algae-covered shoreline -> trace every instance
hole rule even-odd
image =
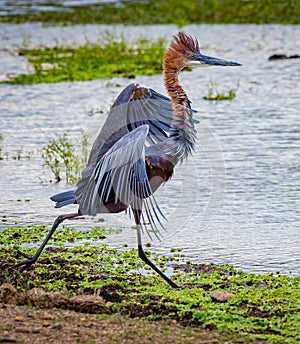
[[[0,22],[13,23],[36,22],[42,22],[49,25],[63,25],[86,24],[90,23],[99,24],[117,24],[119,23],[127,25],[156,24],[175,24],[179,26],[204,23],[209,24],[225,24],[229,23],[240,24],[250,23],[257,24],[268,24],[272,23],[285,24],[300,24],[300,4],[298,0],[280,1],[261,1],[251,0],[247,1],[239,0],[224,0],[216,1],[190,0],[186,1],[172,0],[163,1],[150,0],[146,1],[121,1],[112,4],[88,5],[72,7],[61,7],[61,11],[45,11],[38,13],[33,12],[22,14],[17,14],[0,16]]]
[[[59,82],[76,81],[86,81],[106,78],[121,77],[132,79],[139,75],[147,75],[160,74],[162,70],[162,61],[163,55],[166,45],[165,39],[159,39],[153,42],[146,39],[140,39],[130,43],[123,38],[119,39],[109,34],[103,34],[101,38],[96,43],[88,42],[78,47],[67,47],[57,46],[50,48],[45,46],[34,49],[19,48],[16,54],[27,58],[28,62],[31,66],[32,72],[23,74],[15,75],[11,78],[7,78],[3,83],[18,84],[53,83]]]
[[[155,274],[149,273],[137,256],[136,250],[117,250],[101,243],[101,238],[109,234],[103,227],[96,230],[81,232],[67,226],[59,231],[38,262],[22,274],[12,266],[23,259],[17,252],[21,251],[31,255],[36,248],[21,248],[25,243],[40,242],[47,230],[45,226],[17,227],[8,227],[1,232],[1,252],[0,295],[2,307],[16,307],[14,315],[21,314],[25,322],[27,315],[23,315],[24,305],[36,312],[41,309],[71,312],[76,319],[81,313],[97,314],[97,322],[106,318],[110,322],[121,321],[132,324],[132,319],[139,318],[140,327],[148,328],[151,334],[151,322],[155,321],[158,327],[177,328],[181,335],[188,335],[181,343],[198,343],[187,338],[191,336],[200,336],[205,332],[209,332],[208,338],[212,343],[217,334],[221,343],[231,338],[232,344],[237,340],[247,342],[264,340],[271,343],[295,343],[299,340],[300,298],[300,277],[290,277],[278,274],[257,275],[237,270],[228,265],[220,266],[213,264],[195,264],[185,260],[181,250],[173,249],[168,256],[161,257],[151,254],[151,258],[162,268],[167,266],[173,269],[172,279],[182,287],[178,290],[171,288]],[[13,336],[15,331],[10,321],[7,325],[2,321],[0,332]],[[118,335],[121,343],[122,335],[117,331],[112,331],[104,338],[113,343]],[[87,243],[76,245],[83,237],[87,237]],[[221,293],[221,299],[213,297],[216,291]],[[59,319],[59,315],[51,314],[55,319]],[[67,247],[68,242],[77,246]],[[21,326],[23,321],[18,322],[11,320]],[[59,320],[50,326],[57,326]],[[222,295],[230,295],[222,300]],[[90,322],[86,315],[81,315]]]

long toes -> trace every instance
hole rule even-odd
[[[17,255],[20,256],[21,256],[28,259],[29,260],[33,257],[27,254],[22,252],[23,251],[17,250]]]
[[[24,265],[20,270],[21,273],[25,271],[31,264],[27,265]]]
[[[16,264],[14,267],[15,268],[20,268],[20,272],[22,272],[32,265],[32,264],[36,262],[35,261],[31,256],[30,259],[21,262]]]

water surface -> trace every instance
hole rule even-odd
[[[299,132],[300,92],[299,88],[300,60],[267,61],[269,56],[276,53],[300,54],[300,26],[262,25],[194,25],[183,28],[186,32],[198,37],[204,53],[241,62],[244,67],[236,68],[205,68],[182,73],[181,81],[198,113],[194,116],[201,121],[197,126],[198,141],[195,153],[189,162],[177,167],[174,178],[162,188],[157,198],[169,221],[166,225],[168,231],[161,242],[154,240],[151,249],[160,254],[167,254],[171,247],[181,247],[187,258],[196,262],[228,263],[251,272],[262,273],[279,271],[288,274],[298,275],[300,259],[299,212],[299,155]],[[51,174],[49,170],[43,169],[40,151],[55,134],[66,132],[74,143],[80,143],[83,130],[92,141],[106,118],[105,113],[116,97],[131,80],[121,79],[69,83],[43,84],[28,86],[0,85],[0,132],[4,139],[1,143],[3,159],[0,163],[0,216],[6,216],[7,221],[0,224],[0,229],[18,222],[22,224],[50,224],[62,212],[54,208],[48,196],[70,188],[63,182],[50,184]],[[0,78],[5,79],[8,73],[18,73],[29,70],[26,60],[15,55],[14,51],[25,42],[30,47],[60,44],[74,45],[83,43],[86,39],[96,42],[106,30],[133,40],[140,36],[154,39],[160,36],[171,37],[178,29],[174,26],[153,26],[131,27],[96,25],[45,28],[36,24],[0,25]],[[136,247],[135,231],[131,229],[134,221],[123,214],[113,215],[104,215],[104,225],[124,229],[122,235],[112,235],[105,241],[121,248],[125,242],[130,247]],[[237,87],[237,96],[233,101],[211,102],[203,100],[212,81],[216,83],[220,92],[226,92],[231,88]],[[158,75],[149,77],[138,77],[136,81],[165,94],[162,77]],[[71,222],[77,228],[89,228],[96,224],[95,219],[88,218]],[[92,109],[96,109],[93,116],[88,115]],[[77,210],[69,206],[66,212]]]

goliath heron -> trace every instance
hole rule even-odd
[[[203,55],[200,50],[198,41],[180,31],[166,50],[163,62],[163,74],[165,87],[169,95],[170,99],[158,93],[152,89],[143,87],[137,84],[131,84],[122,91],[112,106],[109,115],[92,147],[87,166],[82,172],[82,178],[77,185],[77,189],[58,194],[51,197],[58,208],[71,204],[79,204],[78,212],[58,216],[45,239],[34,255],[21,262],[17,265],[23,271],[37,260],[48,241],[60,223],[67,219],[75,218],[85,214],[93,216],[99,213],[118,213],[131,207],[137,228],[138,253],[140,258],[153,269],[172,287],[177,288],[177,284],[172,281],[148,259],[142,247],[141,232],[143,228],[143,223],[148,222],[156,234],[157,225],[163,226],[160,219],[164,217],[156,202],[153,194],[160,186],[171,178],[175,165],[189,155],[194,149],[196,134],[191,106],[188,98],[178,79],[180,71],[187,66],[239,66],[239,63]]]

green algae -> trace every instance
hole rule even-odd
[[[180,250],[173,249],[165,259],[147,251],[147,253],[162,269],[165,265],[173,269],[172,279],[182,287],[178,290],[170,288],[158,275],[147,269],[137,255],[137,250],[117,250],[99,242],[105,227],[94,228],[90,231],[81,231],[65,226],[54,234],[54,238],[35,265],[22,274],[8,267],[23,259],[17,256],[18,249],[33,255],[35,248],[19,248],[26,243],[40,242],[47,231],[46,226],[31,226],[29,227],[8,227],[0,232],[0,255],[6,259],[1,261],[0,283],[9,282],[23,290],[39,287],[49,291],[62,290],[73,296],[78,290],[86,294],[99,293],[108,303],[110,312],[128,316],[133,318],[138,317],[154,320],[171,319],[186,325],[194,324],[205,328],[275,343],[296,343],[300,338],[300,276],[293,277],[277,274],[258,275],[244,272],[227,265],[185,263],[184,258],[176,256]],[[235,295],[226,302],[217,302],[211,296],[211,292],[216,290],[229,292]],[[69,242],[82,242],[86,237],[87,243],[71,247],[65,246]]]
[[[81,147],[81,154],[80,158],[75,152],[76,148],[69,140],[66,133],[61,134],[63,135],[56,135],[56,139],[50,139],[48,145],[42,148],[43,167],[48,167],[53,174],[56,181],[59,182],[62,178],[61,173],[64,169],[66,181],[69,183],[76,183],[80,178],[81,172],[86,165],[88,158],[88,151],[87,147],[88,143],[86,135],[82,134]]]
[[[251,23],[260,24],[267,23],[300,24],[300,3],[296,0],[281,1],[261,0],[262,1],[250,0],[246,1],[240,0],[189,0],[184,2],[177,0],[169,0],[163,1],[149,0],[147,1],[120,1],[117,6],[113,4],[86,6],[70,7],[68,11],[62,11],[34,13],[13,15],[0,16],[0,21],[10,23],[37,22],[42,22],[48,24],[65,25],[88,24],[92,23],[103,24],[125,24],[130,25],[153,24],[175,24],[179,26],[190,24],[209,23],[215,24],[238,23]]]
[[[60,46],[51,48],[47,47],[41,47],[38,49],[20,49],[18,54],[26,57],[32,66],[34,72],[30,74],[22,74],[4,81],[4,83],[17,84],[51,83],[73,81],[84,81],[105,78],[120,77],[133,78],[137,75],[150,75],[162,73],[162,60],[166,42],[163,38],[153,42],[145,39],[141,39],[131,43],[127,43],[124,38],[119,39],[110,35],[103,37],[96,43],[87,42],[81,46],[73,48],[68,48]]]
[[[221,92],[218,91],[218,88],[216,82],[212,81],[210,81],[210,87],[208,88],[208,92],[206,96],[202,96],[204,100],[213,101],[232,100],[236,97],[236,93],[238,88],[238,84],[236,87],[236,88],[229,89],[227,93]]]

